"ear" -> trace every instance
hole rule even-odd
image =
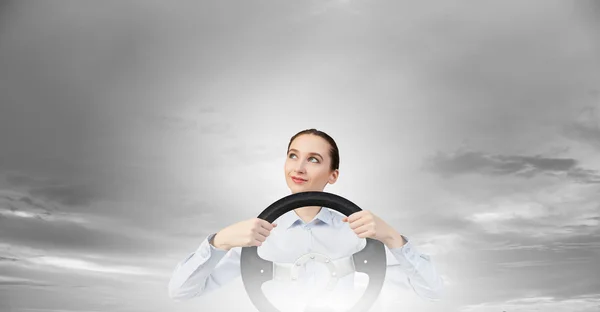
[[[329,177],[328,182],[330,184],[334,184],[337,180],[339,176],[339,170],[337,169],[333,171],[332,171]]]

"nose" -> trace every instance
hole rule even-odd
[[[301,161],[297,163],[295,170],[295,172],[300,173],[306,173],[306,170],[304,162]]]

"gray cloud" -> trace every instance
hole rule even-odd
[[[30,246],[42,250],[51,245],[51,250],[63,252],[83,252],[90,253],[99,252],[121,257],[153,254],[158,246],[163,246],[166,250],[178,244],[168,243],[168,236],[157,234],[174,221],[164,222],[162,229],[152,229],[148,230],[114,217],[72,212],[65,212],[62,206],[55,206],[43,199],[15,191],[0,190],[0,236],[3,242],[19,245]],[[7,257],[6,261],[11,258],[18,259],[18,257]],[[190,221],[190,214],[186,219]]]
[[[30,190],[31,194],[45,199],[51,201],[57,202],[63,205],[72,206],[84,206],[90,204],[97,195],[90,187],[81,185],[77,186],[68,185],[56,185],[54,186],[50,186],[34,188]]]
[[[88,204],[95,198],[99,197],[97,193],[90,186],[78,185],[65,185],[56,179],[46,179],[14,173],[8,173],[5,178],[9,188],[25,188],[31,195],[43,198],[46,205],[49,201],[71,206],[84,206]],[[33,201],[26,196],[21,199],[27,201]]]
[[[600,149],[600,117],[597,112],[597,107],[589,106],[583,109],[582,109],[578,117],[574,121],[567,125],[565,127],[564,131],[566,136],[586,143],[599,149]],[[600,95],[597,100],[600,101]]]
[[[559,241],[546,242],[542,241],[537,243],[531,244],[515,242],[507,243],[509,242],[504,242],[497,246],[490,247],[490,246],[480,248],[480,250],[501,251],[515,251],[524,250],[543,251],[564,252],[568,251],[579,254],[583,251],[588,252],[600,252],[600,237],[597,235],[574,236],[569,238],[564,238]],[[523,241],[517,237],[512,241]]]
[[[560,299],[595,293],[600,290],[600,282],[589,278],[589,272],[594,271],[596,255],[582,248],[578,251],[573,250],[566,253],[562,250],[555,251],[549,250],[544,251],[528,249],[488,251],[480,250],[462,251],[460,259],[452,260],[450,266],[457,271],[453,273],[462,280],[481,285],[486,289],[469,288],[468,292],[473,302],[485,302],[491,300],[502,301],[520,297],[527,292]],[[517,241],[522,239],[515,236]],[[548,243],[540,241],[544,245]],[[494,241],[490,240],[488,245]]]
[[[28,246],[42,250],[48,248],[53,251],[69,253],[76,253],[81,252],[90,254],[98,253],[119,258],[155,255],[156,250],[159,246],[163,251],[167,251],[183,243],[177,242],[169,245],[166,237],[161,239],[158,234],[154,235],[143,236],[134,228],[129,229],[125,227],[101,223],[91,225],[71,223],[67,224],[60,222],[48,222],[36,219],[26,219],[20,218],[5,222],[1,221],[0,232],[3,242],[19,245]]]
[[[9,170],[4,175],[0,170],[0,178],[4,177],[5,183],[0,179],[0,192],[4,189],[5,193],[0,193],[0,198],[7,194],[19,194],[5,199],[38,208],[42,210],[80,213],[85,212],[101,215],[111,216],[117,218],[140,218],[139,214],[146,209],[131,207],[127,210],[115,204],[123,200],[136,201],[136,207],[143,201],[152,204],[158,205],[168,197],[164,192],[168,191],[162,183],[148,178],[148,169],[141,166],[131,166],[125,169],[116,164],[107,168],[102,172],[88,176],[66,177],[38,174],[29,174],[24,171]],[[135,197],[140,193],[146,193],[141,197]],[[131,174],[132,171],[143,174]],[[102,209],[97,209],[100,204]]]
[[[534,267],[550,266],[554,266],[560,264],[575,265],[583,263],[590,263],[591,259],[583,257],[579,257],[581,258],[570,259],[559,261],[557,259],[535,260],[534,261],[530,260],[517,261],[505,262],[500,262],[495,265],[507,269],[512,269]]]
[[[52,287],[57,285],[51,283],[22,278],[8,277],[0,276],[0,287],[3,286],[14,287],[18,286],[31,287]]]
[[[543,174],[553,176],[566,176],[575,181],[583,183],[600,183],[600,173],[596,170],[586,169],[577,167],[578,163],[577,160],[569,158],[550,158],[542,156],[496,155],[472,151],[458,151],[454,153],[443,153],[439,152],[425,161],[424,168],[430,171],[445,177],[449,177],[466,174],[480,174],[493,176],[502,175],[511,175],[519,177],[530,177]]]
[[[569,171],[567,176],[578,182],[583,183],[600,183],[600,175],[597,170],[586,169],[580,168],[576,168],[574,169]]]
[[[51,204],[45,203],[26,194],[18,192],[3,190],[0,189],[0,204],[3,204],[4,207],[0,206],[0,211],[7,210],[13,212],[20,211],[30,213],[37,217],[47,216],[53,213],[57,209]]]
[[[12,174],[4,179],[10,182],[8,186],[22,191],[0,189],[0,235],[3,241],[11,244],[29,246],[43,250],[48,246],[52,246],[51,251],[68,252],[101,253],[118,257],[137,257],[143,255],[151,256],[159,249],[165,252],[195,245],[203,237],[225,226],[235,218],[234,213],[224,209],[228,203],[222,203],[195,196],[186,201],[180,198],[173,201],[164,199],[150,206],[134,202],[117,204],[113,202],[95,202],[98,198],[84,189],[83,196],[79,196],[78,188],[44,186],[55,181],[46,179],[29,177],[22,175]],[[217,210],[228,211],[220,214],[214,214]]]

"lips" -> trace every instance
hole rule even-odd
[[[294,182],[298,184],[300,184],[306,182],[307,180],[301,178],[295,177],[291,177],[291,178],[293,181]]]

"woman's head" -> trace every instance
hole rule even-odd
[[[340,160],[338,147],[335,142],[330,136],[323,132],[315,129],[308,129],[295,134],[290,140],[287,151],[287,156],[284,168],[286,182],[292,193],[307,191],[322,191],[327,184],[332,184],[336,182],[339,174],[339,164]]]

